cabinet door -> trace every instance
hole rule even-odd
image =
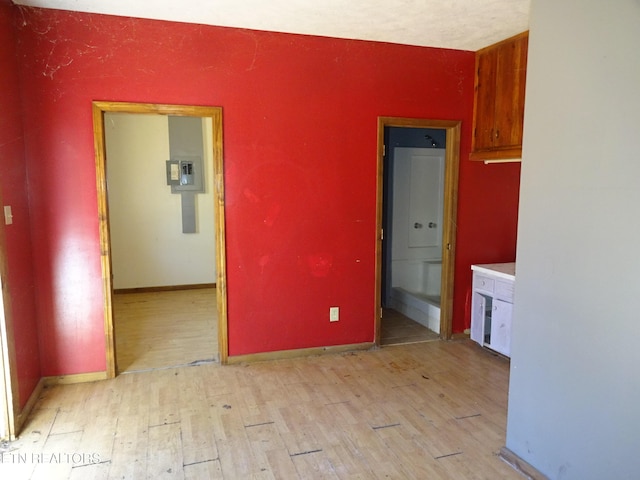
[[[523,126],[525,89],[528,43],[528,36],[524,36],[502,46],[497,51],[497,63],[495,80],[496,86],[493,139],[493,147],[502,148],[521,146]]]
[[[476,53],[476,70],[474,102],[473,130],[471,160],[521,158],[523,125],[528,39],[528,31],[480,50]]]
[[[494,299],[493,304],[492,318],[491,327],[490,348],[506,356],[510,356],[511,328],[511,321],[513,305],[510,303]]]
[[[496,72],[498,61],[498,48],[493,48],[478,54],[476,61],[475,100],[474,123],[473,150],[482,150],[491,148],[493,144],[493,136],[495,120],[496,88]]]
[[[472,340],[484,346],[484,323],[486,304],[486,298],[481,294],[474,292],[473,295],[471,321],[471,330],[470,335]]]

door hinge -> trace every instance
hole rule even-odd
[[[380,232],[380,240],[384,240],[384,229],[381,229]]]
[[[383,309],[381,306],[379,314],[380,315],[380,319],[384,318],[383,317]]]
[[[386,144],[383,144],[383,152],[382,154],[384,158],[386,155]]]

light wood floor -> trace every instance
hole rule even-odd
[[[439,340],[439,334],[418,323],[399,312],[392,309],[384,308],[381,324],[381,334],[380,343],[384,346]]]
[[[213,363],[121,375],[112,380],[83,384],[54,386],[44,390],[19,439],[5,446],[0,471],[1,479],[249,479],[514,479],[523,478],[495,455],[505,443],[508,361],[485,351],[469,341],[433,342],[390,347],[366,352],[328,355],[240,365],[221,366]]]
[[[218,361],[217,317],[215,288],[156,292],[116,294],[113,299],[116,340],[116,352],[118,372],[127,372],[179,366],[206,361]],[[381,324],[381,345],[392,345],[439,340],[439,335],[395,310],[385,308]]]
[[[179,366],[206,361],[218,361],[218,334],[216,300],[215,288],[197,289],[142,293],[126,293],[114,295],[113,301],[117,366],[119,372],[127,372]]]

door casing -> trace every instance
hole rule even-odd
[[[228,357],[228,335],[227,312],[225,227],[222,119],[222,107],[217,107],[94,101],[93,106],[94,140],[98,202],[101,260],[104,302],[104,324],[105,332],[106,370],[108,379],[115,377],[117,372],[113,315],[113,289],[107,190],[106,163],[106,152],[104,114],[108,112],[140,114],[152,114],[201,117],[207,117],[212,119],[214,195],[215,232],[217,277],[216,284],[218,322],[218,336],[220,363],[226,364]]]
[[[436,120],[396,117],[378,117],[377,166],[376,244],[375,295],[375,315],[374,340],[376,345],[380,345],[382,310],[381,290],[382,286],[382,275],[383,209],[383,200],[384,158],[385,154],[384,133],[386,127],[404,127],[446,130],[444,196],[442,244],[441,312],[440,317],[440,339],[449,340],[452,336],[453,290],[454,286],[457,202],[460,149],[460,136],[461,122],[454,120]]]
[[[4,225],[0,224],[0,421],[2,425],[0,432],[0,440],[13,440],[17,434],[21,421],[18,397],[18,381],[15,371],[15,349],[12,325],[11,311],[11,304],[7,282],[7,265],[5,253]]]

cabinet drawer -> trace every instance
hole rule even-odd
[[[475,274],[473,279],[474,289],[481,290],[489,293],[493,293],[494,289],[495,279],[479,274]]]
[[[495,284],[495,296],[500,299],[512,303],[513,301],[514,283],[505,281],[497,280]]]

